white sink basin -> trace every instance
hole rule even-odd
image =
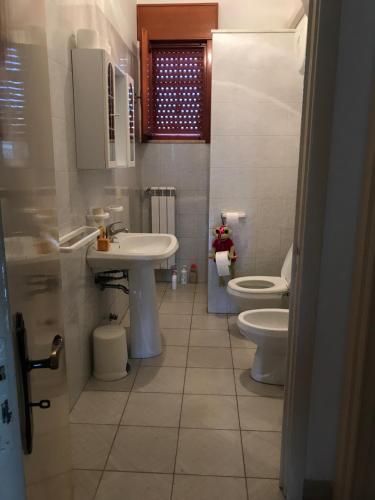
[[[90,247],[87,254],[87,260],[89,265],[95,273],[116,270],[129,270],[129,284],[130,330],[130,344],[131,358],[145,358],[159,355],[161,351],[159,320],[156,297],[155,275],[154,270],[159,264],[170,257],[177,251],[179,246],[178,241],[174,235],[145,233],[118,233],[114,238],[114,242],[110,244],[110,250],[106,252],[98,252],[95,244]]]
[[[142,233],[118,233],[114,238],[114,242],[110,244],[110,249],[108,252],[96,251],[96,243],[90,247],[87,256],[87,260],[90,267],[94,272],[102,272],[114,270],[121,270],[125,269],[129,270],[137,266],[141,266],[148,265],[152,267],[156,267],[162,262],[173,255],[177,251],[179,246],[178,241],[174,235],[164,234]]]

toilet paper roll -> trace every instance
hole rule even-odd
[[[231,226],[232,226],[238,223],[239,221],[239,213],[237,212],[227,212],[226,215],[226,225]]]
[[[97,31],[92,29],[79,29],[76,34],[77,46],[79,48],[91,49],[98,48],[99,46],[99,35]]]
[[[229,276],[230,274],[230,268],[231,262],[229,258],[229,252],[227,251],[223,251],[219,252],[216,252],[215,257],[218,275],[221,276]]]

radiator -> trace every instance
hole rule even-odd
[[[172,187],[152,187],[147,190],[150,194],[151,198],[151,227],[152,233],[163,233],[175,235],[175,208],[176,188]],[[160,269],[170,269],[175,263],[175,257],[174,255],[160,265]]]

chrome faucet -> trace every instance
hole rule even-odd
[[[107,234],[109,239],[112,240],[115,235],[121,232],[123,232],[128,233],[129,231],[127,227],[125,226],[123,222],[116,222],[107,226]]]

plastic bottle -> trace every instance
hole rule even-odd
[[[177,288],[177,270],[175,269],[172,270],[171,286],[172,290],[176,290]]]
[[[184,265],[181,270],[181,275],[180,279],[181,285],[187,285],[188,281],[188,272],[187,267],[188,266]]]
[[[190,283],[194,284],[198,283],[198,267],[197,265],[193,263],[190,268],[189,281]]]

